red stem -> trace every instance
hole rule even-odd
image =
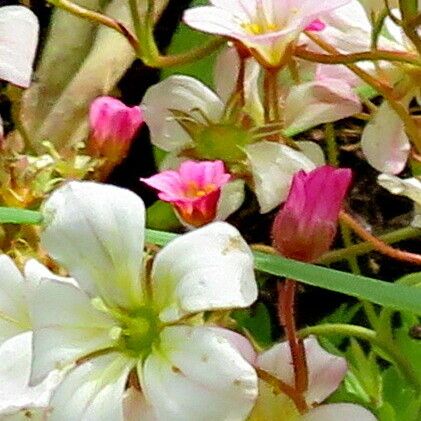
[[[296,392],[303,393],[308,389],[308,372],[305,351],[302,339],[298,338],[295,320],[295,308],[296,282],[288,279],[282,284],[278,284],[278,310],[281,323],[284,327],[291,351],[293,365],[294,369],[295,385]]]

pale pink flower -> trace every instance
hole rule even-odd
[[[351,170],[334,168],[326,165],[318,168],[308,173],[301,171],[294,176],[291,189],[285,204],[276,217],[272,228],[273,244],[280,254],[292,259],[308,262],[316,261],[320,257],[330,248],[337,230],[337,222],[342,203],[350,185],[352,177]]]
[[[105,96],[101,96],[91,103],[89,117],[91,133],[88,142],[88,150],[93,156],[104,157],[113,162],[117,162],[126,156],[132,143],[133,139],[143,122],[143,113],[139,106],[129,107],[116,98]]]
[[[314,336],[303,340],[307,358],[309,385],[304,397],[309,409],[306,413],[300,414],[293,403],[286,395],[274,394],[270,386],[260,380],[258,401],[248,421],[255,421],[259,420],[272,421],[284,420],[293,421],[331,421],[339,419],[343,421],[375,421],[375,417],[367,410],[359,405],[351,404],[326,404],[317,406],[325,400],[339,387],[347,372],[347,364],[344,358],[330,354],[322,348]],[[276,345],[257,356],[257,366],[289,385],[294,387],[294,373],[290,348],[287,341]]]
[[[165,202],[172,203],[181,219],[190,226],[198,227],[206,224],[214,220],[217,216],[218,204],[221,194],[222,187],[227,184],[231,177],[225,170],[223,161],[204,161],[200,162],[186,161],[182,163],[177,171],[170,170],[164,171],[149,178],[141,180],[150,186],[158,190],[158,197]]]
[[[317,1],[311,0],[210,0],[211,6],[203,6],[187,10],[184,15],[185,23],[196,29],[206,32],[225,36],[239,41],[268,66],[276,67],[280,65],[289,46],[297,40],[301,32],[305,30],[321,30],[325,26],[317,20],[331,11],[348,3],[350,0],[321,0]]]

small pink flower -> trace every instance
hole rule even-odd
[[[269,66],[279,66],[290,44],[296,42],[300,34],[305,30],[319,31],[324,29],[324,24],[317,19],[346,4],[351,0],[210,0],[211,6],[205,6],[197,7],[187,10],[184,15],[184,21],[190,26],[201,31],[221,35],[238,40],[255,55]]]
[[[328,166],[322,166],[308,173],[301,171],[294,176],[291,189],[285,204],[276,217],[272,228],[273,246],[285,257],[306,262],[314,262],[329,249],[334,239],[337,228],[337,222],[342,203],[350,185],[352,178],[351,169],[338,169]]]
[[[146,179],[140,180],[159,191],[158,197],[165,202],[172,203],[182,220],[191,226],[198,227],[206,224],[216,219],[218,204],[221,194],[221,189],[231,178],[230,174],[225,172],[223,161],[205,161],[201,162],[187,161],[182,163],[178,171],[167,170]]]
[[[274,394],[272,388],[260,380],[258,400],[248,421],[264,420],[269,421],[287,420],[292,421],[323,421],[340,419],[342,421],[377,421],[373,414],[361,406],[349,403],[321,404],[339,387],[347,372],[347,364],[344,358],[329,353],[320,346],[316,338],[312,337],[303,340],[307,359],[308,379],[308,389],[303,396],[308,406],[308,410],[303,414],[299,413],[292,401],[282,394]],[[256,365],[276,378],[293,387],[294,383],[294,373],[290,348],[288,342],[282,342],[261,353],[257,357]]]
[[[120,162],[127,154],[137,131],[143,123],[143,113],[139,106],[129,107],[116,98],[106,96],[102,96],[93,101],[90,108],[89,121],[90,119],[90,136],[88,142],[88,150],[93,156],[100,157],[104,157],[113,162]]]

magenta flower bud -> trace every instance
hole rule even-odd
[[[127,154],[137,131],[143,123],[143,113],[139,106],[129,107],[116,98],[106,96],[102,96],[94,100],[90,107],[89,119],[90,123],[90,136],[88,142],[88,150],[90,154],[96,157],[104,157],[113,162],[120,162]]]
[[[350,169],[339,169],[328,166],[322,166],[308,173],[301,171],[294,176],[289,195],[283,207],[276,217],[272,229],[273,246],[282,256],[305,262],[316,262],[331,246],[337,230],[337,222],[344,198],[349,188],[352,178],[352,173]]]

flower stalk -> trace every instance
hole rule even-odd
[[[308,376],[307,361],[303,341],[297,335],[295,316],[295,301],[297,284],[294,280],[288,279],[282,284],[278,284],[278,313],[280,321],[285,330],[286,335],[291,351],[294,371],[295,385],[295,389],[297,393],[302,394],[308,389]]]
[[[81,18],[110,28],[118,32],[126,38],[135,51],[138,51],[139,47],[139,43],[137,38],[122,22],[118,21],[98,12],[94,11],[88,9],[78,5],[68,0],[48,0],[50,4],[54,6],[64,10],[72,14]]]
[[[405,261],[406,262],[417,265],[421,265],[421,255],[400,250],[394,248],[385,243],[381,240],[367,231],[357,220],[350,215],[343,211],[342,211],[340,215],[340,220],[346,224],[361,238],[369,242],[373,245],[374,249],[385,255],[397,260]]]

